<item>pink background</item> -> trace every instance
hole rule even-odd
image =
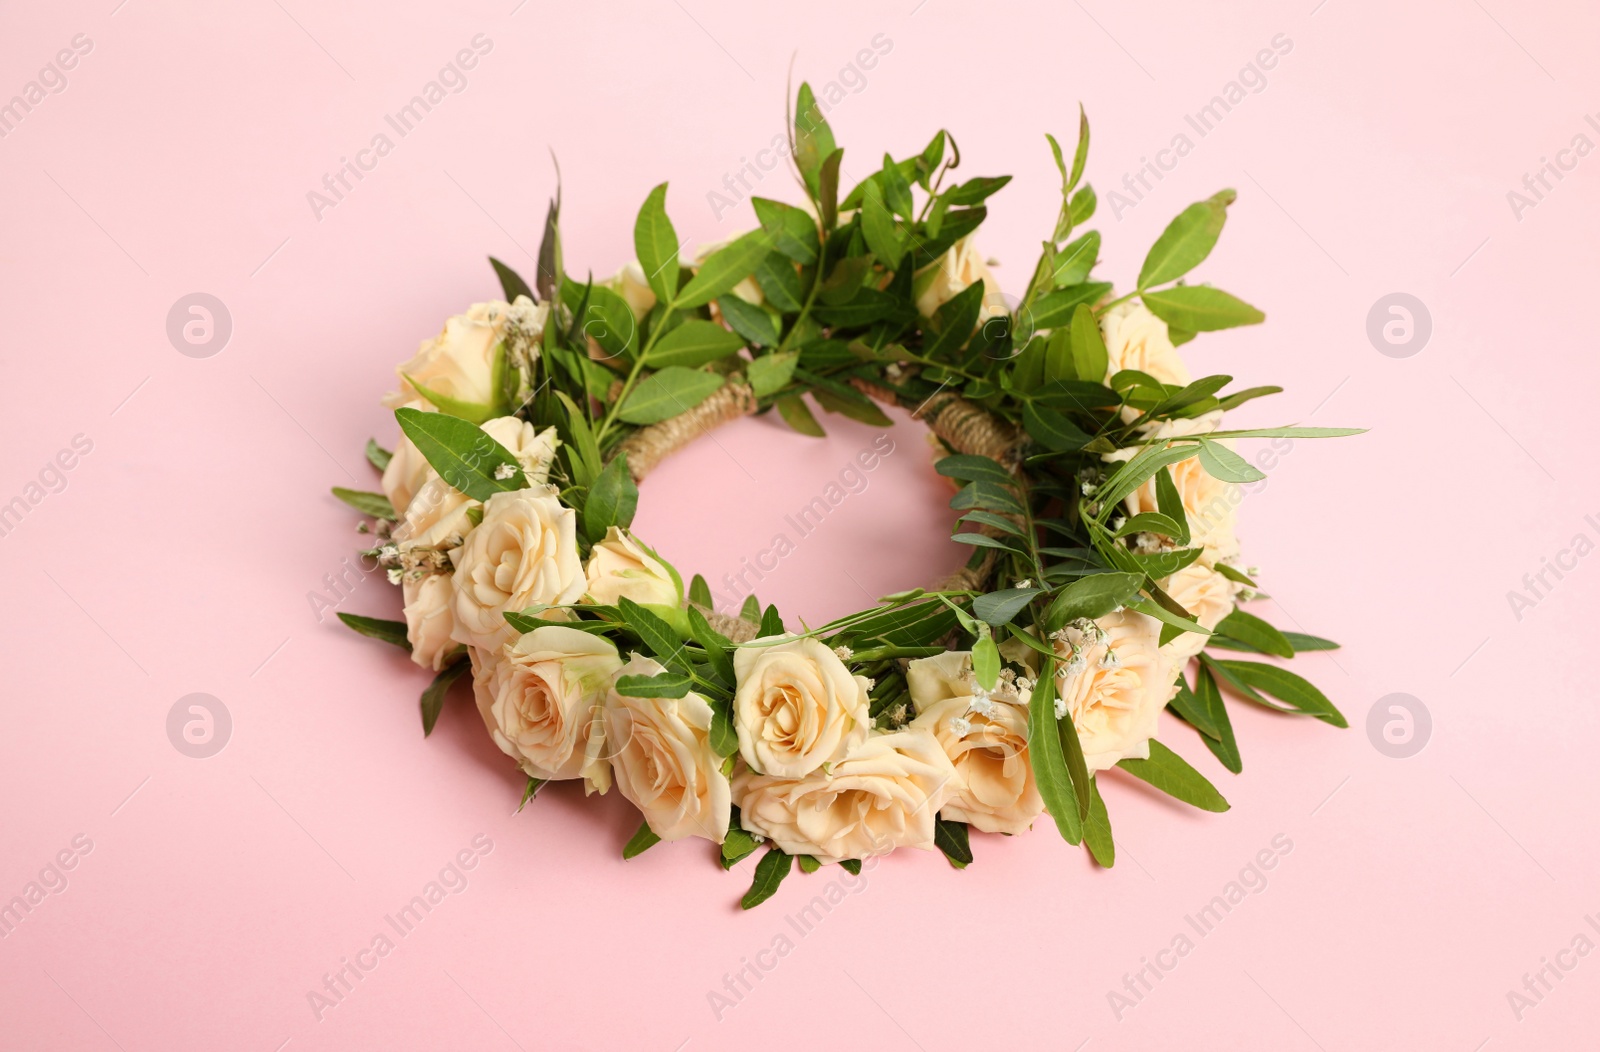
[[[5,593],[0,901],[17,894],[81,834],[71,880],[0,941],[0,1046],[63,1049],[659,1049],[811,1047],[1127,1049],[1591,1048],[1600,1018],[1600,955],[1585,958],[1519,1021],[1506,997],[1600,913],[1593,643],[1600,559],[1586,557],[1518,618],[1506,595],[1581,535],[1600,540],[1593,439],[1600,158],[1587,157],[1519,218],[1506,194],[1581,133],[1600,144],[1593,7],[1466,0],[1011,5],[679,2],[422,4],[75,0],[0,11],[0,102],[81,33],[94,43],[67,80],[0,140],[5,377],[0,503],[20,494],[77,434],[94,447],[0,544]],[[559,786],[513,817],[520,783],[459,695],[424,742],[415,709],[425,678],[395,653],[314,615],[309,598],[354,550],[353,516],[326,487],[374,484],[360,446],[395,429],[377,402],[398,363],[449,314],[497,293],[488,252],[530,274],[557,151],[564,171],[569,268],[606,275],[629,256],[637,203],[663,178],[680,235],[718,240],[752,223],[747,204],[717,220],[706,195],[782,130],[786,66],[821,86],[880,35],[892,46],[829,116],[859,176],[883,152],[919,149],[941,122],[958,136],[969,174],[1013,173],[981,241],[1015,291],[1053,215],[1057,179],[1041,133],[1072,137],[1079,98],[1092,117],[1105,272],[1126,286],[1155,234],[1185,204],[1229,185],[1241,192],[1220,247],[1198,274],[1267,309],[1266,326],[1201,338],[1185,350],[1195,369],[1288,388],[1240,420],[1369,426],[1359,439],[1298,444],[1241,508],[1246,554],[1276,597],[1260,614],[1346,644],[1296,661],[1350,716],[1349,731],[1234,707],[1246,772],[1232,777],[1178,724],[1166,737],[1224,790],[1232,812],[1204,815],[1107,776],[1120,864],[1101,872],[1044,824],[1026,839],[974,836],[977,864],[957,874],[937,855],[897,854],[804,936],[786,921],[843,872],[796,875],[759,911],[737,910],[752,865],[724,875],[698,841],[619,859],[637,819],[625,802]],[[717,580],[760,551],[874,434],[832,417],[826,443],[746,420],[673,461],[648,483],[638,529],[681,567]],[[759,595],[814,623],[946,569],[959,557],[917,427],[902,424],[871,481],[759,585]],[[319,221],[305,197],[479,32],[493,47],[452,94]],[[480,833],[494,845],[453,893],[319,1023],[306,997]],[[1106,999],[1280,833],[1294,846],[1252,895],[1119,1020]],[[169,307],[197,290],[226,303],[234,334],[212,358],[181,356],[165,334]],[[192,760],[168,743],[167,711],[192,691],[220,698],[234,724],[223,752]],[[1393,291],[1419,297],[1432,316],[1432,339],[1409,358],[1381,355],[1366,335],[1369,308]],[[1408,760],[1383,756],[1365,733],[1369,709],[1399,691],[1431,712],[1432,740]],[[1184,123],[1280,33],[1294,46],[1204,138]],[[1138,202],[1114,215],[1109,192],[1186,129],[1195,148]],[[707,995],[758,954],[773,966],[719,1022]],[[394,617],[392,591],[368,580],[339,609]],[[758,193],[796,199],[781,170]]]

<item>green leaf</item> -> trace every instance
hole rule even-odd
[[[527,803],[536,796],[546,781],[529,776],[524,789],[516,813],[520,813]]]
[[[1024,533],[1022,527],[1010,520],[996,514],[979,510],[975,510],[967,513],[961,517],[959,521],[964,524],[979,524],[994,528],[1010,536],[1023,537]]]
[[[762,615],[759,626],[759,637],[781,635],[786,631],[781,617],[775,605],[769,604]]]
[[[1016,478],[1000,463],[986,456],[963,454],[956,454],[942,458],[934,464],[936,473],[947,477],[969,482],[986,481],[1009,487],[1016,484]]]
[[[1085,165],[1090,142],[1090,127],[1083,107],[1080,102],[1080,111],[1079,134],[1070,176],[1065,187],[1069,191],[1076,187],[1081,178]]]
[[[1295,673],[1271,664],[1231,660],[1221,660],[1213,663],[1249,687],[1278,699],[1295,710],[1315,717],[1337,727],[1348,727],[1347,721],[1333,704],[1319,689]]]
[[[700,265],[693,277],[680,291],[673,306],[685,310],[704,305],[730,290],[745,278],[750,276],[773,248],[770,237],[765,231],[757,229],[742,236],[716,251]]]
[[[1202,664],[1198,672],[1194,696],[1197,705],[1207,713],[1216,734],[1205,739],[1206,745],[1226,768],[1237,775],[1242,769],[1242,760],[1229,716],[1219,689],[1208,668]]]
[[[641,822],[640,826],[624,847],[623,852],[624,860],[632,859],[660,842],[661,838],[654,833],[647,822]]]
[[[813,389],[811,394],[823,409],[872,426],[881,427],[892,427],[892,422],[877,405],[865,396],[849,396],[827,389]]]
[[[1149,251],[1140,272],[1137,285],[1140,291],[1178,279],[1191,270],[1207,257],[1218,239],[1225,223],[1227,207],[1232,204],[1237,195],[1232,189],[1226,189],[1206,200],[1190,205],[1170,223]]]
[[[1070,332],[1071,349],[1075,372],[1080,379],[1098,381],[1106,376],[1109,359],[1108,352],[1093,312],[1087,304],[1080,303],[1075,307]]]
[[[1281,633],[1290,642],[1296,652],[1336,650],[1340,648],[1340,644],[1324,638],[1297,632],[1288,631]]]
[[[444,395],[412,376],[402,373],[405,380],[443,415],[447,415],[478,425],[501,414],[507,409],[499,403],[471,403]],[[492,371],[497,376],[501,375],[504,367],[504,353],[502,345],[495,350],[495,360]]]
[[[746,344],[740,335],[711,321],[691,318],[686,320],[666,334],[660,337],[646,359],[646,364],[652,368],[681,367],[692,369],[735,353]]]
[[[1221,290],[1206,286],[1178,286],[1168,289],[1144,293],[1141,298],[1147,307],[1170,326],[1190,332],[1212,331],[1263,322],[1265,315],[1254,307]]]
[[[606,465],[592,485],[582,508],[582,520],[585,534],[592,544],[603,540],[609,527],[627,528],[631,523],[637,508],[639,492],[627,467],[627,454],[622,452]]]
[[[975,282],[937,308],[934,317],[938,332],[931,340],[925,340],[923,356],[934,361],[953,361],[962,347],[966,344],[977,324],[986,290],[983,282]]]
[[[619,694],[632,697],[676,699],[686,697],[692,686],[692,678],[688,675],[672,672],[666,672],[654,675],[631,675],[617,677],[614,686]]]
[[[592,284],[581,286],[567,279],[562,286],[562,300],[574,314],[575,324],[579,333],[591,338],[610,356],[631,356],[638,346],[638,323],[631,309],[620,294],[605,286]]]
[[[1091,792],[1090,813],[1084,824],[1084,840],[1095,862],[1106,869],[1114,866],[1115,856],[1114,841],[1106,807],[1098,788],[1096,779],[1091,779],[1090,784]]]
[[[557,194],[549,203],[536,266],[536,287],[540,298],[546,301],[553,300],[564,273],[561,241],[559,229],[560,195],[559,167],[557,173]]]
[[[559,422],[565,430],[566,450],[575,480],[581,487],[590,487],[603,470],[603,461],[588,416],[565,392],[556,390],[555,394],[565,411],[565,418]]]
[[[745,597],[741,609],[740,618],[758,625],[762,616],[761,604],[755,594],[751,593]]]
[[[647,197],[638,214],[634,230],[634,241],[637,256],[651,289],[660,303],[670,303],[677,290],[679,277],[678,238],[665,208],[665,200],[668,184],[664,182],[653,189]]]
[[[373,518],[393,520],[398,518],[395,510],[385,495],[381,493],[359,491],[336,486],[331,489],[332,494],[353,508]]]
[[[1023,425],[1029,436],[1040,445],[1054,452],[1068,452],[1080,449],[1091,441],[1091,437],[1072,423],[1065,415],[1033,401],[1023,403]]]
[[[1009,623],[1016,614],[1026,607],[1030,600],[1044,590],[1036,588],[1013,588],[992,592],[975,598],[973,602],[973,614],[992,626],[998,627]]]
[[[1227,412],[1253,399],[1282,392],[1283,388],[1275,386],[1258,386],[1236,392],[1220,399],[1217,408]]]
[[[1085,183],[1072,197],[1070,205],[1070,217],[1074,225],[1081,224],[1093,216],[1097,206],[1097,196],[1091,185]]]
[[[385,620],[340,612],[336,616],[348,627],[361,634],[402,648],[410,652],[412,648],[407,636],[407,626],[405,622]]]
[[[802,310],[804,295],[799,275],[790,261],[777,251],[768,254],[758,266],[754,275],[768,303],[781,311],[792,313]]]
[[[710,698],[706,699],[712,710],[712,722],[709,730],[708,741],[714,752],[720,757],[726,758],[734,756],[739,750],[738,736],[732,722],[731,703],[725,699]]]
[[[1103,237],[1099,231],[1090,231],[1066,245],[1053,258],[1052,288],[1061,288],[1084,283],[1097,260]]]
[[[981,533],[971,532],[955,532],[951,539],[959,543],[969,544],[973,546],[1013,552],[1018,552],[1020,549],[1007,541]]]
[[[723,868],[728,869],[755,851],[759,845],[757,840],[749,833],[741,828],[731,824],[721,848],[721,856]]]
[[[1199,457],[1201,464],[1209,474],[1220,481],[1238,483],[1250,483],[1266,478],[1265,474],[1257,469],[1228,447],[1207,439],[1201,439],[1199,446]]]
[[[770,898],[791,870],[792,858],[779,849],[771,847],[757,864],[751,888],[741,899],[741,907],[746,910],[751,909]]]
[[[522,277],[513,269],[491,255],[489,260],[502,286],[505,300],[512,304],[518,296],[525,296],[537,303],[538,298]]]
[[[974,482],[964,488],[951,498],[949,505],[952,509],[961,510],[978,507],[1000,512],[1021,515],[1025,514],[1025,509],[1009,489],[986,482]]]
[[[617,605],[618,611],[625,623],[637,634],[648,649],[665,665],[681,664],[682,645],[670,624],[659,616],[625,596],[619,598]]]
[[[1279,630],[1260,618],[1236,608],[1216,625],[1214,632],[1249,644],[1255,651],[1291,659],[1295,652],[1294,646]]]
[[[1299,438],[1327,438],[1352,436],[1365,433],[1366,429],[1355,428],[1307,427],[1285,427],[1220,431],[1208,433],[1206,437],[1210,439],[1272,437]]]
[[[706,579],[698,573],[692,576],[688,592],[688,597],[691,602],[710,609],[713,605],[713,599]]]
[[[1179,533],[1169,535],[1180,545],[1186,545],[1190,542],[1191,536],[1186,513],[1179,493],[1168,467],[1161,467],[1154,476],[1159,511],[1178,527]]]
[[[824,158],[818,179],[818,209],[824,231],[834,231],[837,221],[837,200],[839,173],[842,163],[843,148],[834,150]]]
[[[980,687],[986,690],[993,690],[997,684],[1001,665],[1001,656],[991,635],[985,627],[972,648],[972,659],[975,677]]]
[[[809,409],[800,395],[796,394],[778,399],[775,404],[781,416],[788,425],[797,432],[817,438],[825,437],[826,433]]]
[[[760,225],[771,236],[774,250],[796,263],[809,266],[816,262],[819,248],[819,236],[815,219],[804,210],[782,202],[753,196],[751,202]],[[798,310],[799,302],[794,307],[785,309]]]
[[[688,609],[687,617],[694,639],[705,651],[715,673],[730,685],[736,680],[734,666],[728,651],[732,643],[714,630],[700,610],[692,606]],[[705,600],[701,605],[711,608],[711,599],[708,588]],[[701,602],[693,596],[693,586],[691,586],[691,599],[695,602]],[[696,579],[705,587],[705,581],[697,575]]]
[[[957,869],[963,869],[973,861],[968,828],[966,823],[949,820],[936,816],[935,843],[953,867]]]
[[[1094,619],[1108,614],[1133,600],[1145,580],[1142,574],[1110,572],[1093,574],[1083,577],[1062,589],[1051,602],[1045,613],[1045,628],[1053,632],[1070,621],[1080,618]]]
[[[1068,770],[1054,710],[1056,692],[1054,659],[1047,657],[1042,664],[1040,676],[1030,698],[1029,709],[1028,756],[1039,792],[1060,833],[1067,842],[1074,844],[1081,843],[1083,831],[1074,789]]]
[[[1144,760],[1126,759],[1117,762],[1118,767],[1176,799],[1206,811],[1217,812],[1227,811],[1230,805],[1207,779],[1180,757],[1158,741],[1152,739],[1149,743],[1150,757]]]
[[[374,439],[369,438],[365,448],[365,455],[369,462],[380,472],[386,469],[392,458],[392,452],[378,445]]]
[[[728,293],[717,298],[717,304],[724,321],[740,336],[752,346],[775,347],[781,342],[778,327],[772,315],[762,308],[749,303],[733,293]]]
[[[619,417],[626,422],[636,424],[653,424],[687,411],[703,401],[723,385],[724,378],[718,374],[674,366],[669,366],[652,374],[637,385],[620,410]]]
[[[798,93],[794,118],[794,151],[795,161],[804,182],[813,199],[820,196],[819,185],[823,161],[836,150],[836,145],[832,131],[815,100],[812,90],[808,83],[803,82]]]
[[[1256,584],[1251,578],[1235,567],[1225,562],[1216,562],[1214,569],[1228,579],[1245,585],[1252,588],[1257,588]]]
[[[1103,282],[1089,282],[1058,289],[1038,298],[1029,310],[1034,329],[1054,329],[1070,322],[1078,305],[1085,304],[1092,306],[1112,290],[1112,284]],[[1079,377],[1083,379],[1094,379],[1094,377]]]
[[[765,397],[785,387],[791,380],[799,359],[799,352],[790,351],[756,356],[750,363],[746,371],[750,386],[757,397]]]
[[[517,491],[528,487],[528,483],[519,463],[513,455],[478,426],[453,416],[401,407],[394,412],[402,430],[446,483],[472,499],[486,501],[496,493]]]
[[[861,217],[861,228],[871,252],[890,270],[897,270],[905,251],[905,244],[897,221],[884,202],[883,192],[878,181],[867,182],[862,202]]]
[[[459,660],[438,673],[420,697],[420,709],[425,738],[431,735],[450,687],[462,674],[470,669],[470,661]]]

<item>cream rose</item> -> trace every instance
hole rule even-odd
[[[911,661],[905,677],[919,716],[909,726],[931,732],[953,764],[955,775],[941,813],[947,819],[964,822],[981,831],[1014,834],[1026,831],[1044,808],[1027,756],[1028,694],[1003,681],[995,692],[980,692],[973,676],[969,652],[947,652],[941,655]]]
[[[1140,302],[1135,300],[1122,303],[1111,308],[1099,319],[1108,355],[1107,381],[1119,371],[1131,369],[1142,372],[1165,384],[1186,386],[1191,380],[1188,368],[1172,343],[1167,325]]]
[[[386,406],[396,408],[425,395],[412,382],[423,385],[436,395],[482,410],[480,420],[494,414],[492,409],[502,403],[501,381],[506,365],[504,341],[512,306],[502,301],[473,304],[466,313],[449,318],[439,335],[422,343],[416,355],[396,369],[402,381],[401,389],[383,399]]]
[[[1108,769],[1123,758],[1148,758],[1148,742],[1157,732],[1159,715],[1171,696],[1176,670],[1173,660],[1159,646],[1160,621],[1126,608],[1092,622],[1076,622],[1062,630],[1054,645],[1060,659],[1057,676],[1059,696],[1074,721],[1089,771]]]
[[[943,748],[928,729],[911,728],[872,736],[831,767],[827,775],[818,770],[799,781],[741,770],[733,781],[733,798],[740,808],[742,828],[766,837],[789,854],[809,854],[825,863],[883,855],[899,847],[932,848],[934,843],[935,817],[944,803],[957,774]]]
[[[494,743],[532,777],[551,780],[584,777],[590,790],[606,791],[610,784],[610,770],[602,754],[604,741],[600,710],[614,675],[623,664],[614,645],[603,637],[565,626],[542,626],[495,651],[473,650],[474,688],[478,709]]]
[[[472,528],[469,511],[482,505],[449,486],[424,460],[426,469],[392,537],[402,549],[413,547],[435,548],[460,546]],[[558,444],[554,427],[539,432],[530,424],[516,417],[502,417],[484,423],[481,428],[510,452],[518,461],[531,484],[544,484]],[[415,447],[402,438],[403,446],[415,453]]]
[[[559,444],[554,426],[539,431],[531,424],[514,415],[489,420],[481,425],[482,430],[514,456],[523,470],[530,484],[545,484]]]
[[[434,472],[424,456],[405,435],[401,434],[381,477],[381,488],[398,515],[403,516],[412,499]],[[423,399],[413,399],[400,406],[426,412],[436,410]]]
[[[455,618],[454,639],[473,646],[492,650],[516,637],[502,614],[522,610],[535,604],[558,605],[574,603],[582,594],[586,583],[577,550],[575,512],[560,503],[552,487],[540,487],[496,494],[485,504],[482,522],[468,534],[463,544],[449,553],[454,566]]]
[[[606,745],[619,791],[640,810],[652,831],[664,841],[699,836],[720,844],[725,839],[730,821],[731,792],[729,780],[722,772],[723,761],[709,745],[712,708],[702,696],[691,692],[680,699],[644,699],[619,694],[613,687],[606,696],[603,712]],[[635,654],[617,675],[657,675],[665,669],[652,659]]]
[[[1233,611],[1237,594],[1242,586],[1201,562],[1197,561],[1161,581],[1160,586],[1169,596],[1190,613],[1203,628],[1211,630]],[[1163,649],[1180,663],[1194,657],[1205,647],[1208,637],[1199,633],[1185,632],[1169,642]]]
[[[866,739],[870,722],[868,692],[871,683],[863,677],[853,676],[834,652],[813,638],[765,637],[740,646],[733,655],[737,684],[733,705],[733,719],[743,759],[755,771],[781,778],[801,778],[840,758]]]
[[[615,275],[603,283],[609,288],[620,295],[638,319],[644,319],[654,307],[657,301],[655,294],[640,263],[635,260],[628,263]]]
[[[602,541],[594,546],[586,569],[587,589],[584,600],[595,604],[615,605],[619,598],[625,597],[637,603],[679,607],[682,603],[682,590],[680,581],[669,567],[628,533],[612,525]]]
[[[1168,467],[1187,516],[1192,541],[1206,548],[1202,560],[1208,565],[1237,556],[1239,547],[1234,531],[1237,507],[1241,492],[1236,485],[1217,480],[1201,465],[1196,444],[1195,455]],[[1159,439],[1208,433],[1219,429],[1223,414],[1218,410],[1195,418],[1162,421],[1150,430],[1148,438]],[[1125,499],[1125,506],[1129,516],[1159,510],[1155,480],[1147,481]],[[1131,459],[1136,450],[1126,448],[1106,457],[1106,461],[1117,462]],[[1232,448],[1231,440],[1222,439],[1219,444]]]
[[[982,256],[975,249],[970,236],[958,241],[936,261],[917,272],[912,282],[918,313],[925,317],[932,317],[939,307],[976,282],[981,281],[985,288],[979,322],[1009,313],[999,285]]]
[[[453,591],[449,574],[432,573],[423,575],[407,574],[402,580],[403,612],[413,661],[423,667],[438,671],[444,667],[447,658],[459,648],[452,636],[453,623]]]

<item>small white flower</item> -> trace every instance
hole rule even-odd
[[[398,568],[389,568],[386,573],[389,583],[394,584],[400,584],[404,573]]]
[[[498,480],[504,480],[509,479],[515,475],[517,470],[515,466],[508,463],[497,466],[494,472],[494,478]]]
[[[834,648],[834,653],[841,661],[849,661],[853,655],[853,651],[847,646],[841,645]]]
[[[1026,578],[1016,582],[1014,587],[1021,589],[1031,588],[1033,584],[1031,578]]]
[[[1099,665],[1103,669],[1115,668],[1119,666],[1120,661],[1114,649],[1108,648],[1103,652]]]
[[[970,711],[974,712],[981,716],[988,717],[992,715],[996,704],[988,697],[980,697],[974,696],[971,701],[969,707]]]
[[[949,722],[950,730],[959,737],[963,737],[969,733],[971,729],[971,725],[969,721],[962,717],[953,717]]]
[[[1067,705],[1064,699],[1057,697],[1054,701],[1054,705],[1055,717],[1059,720],[1065,717],[1067,713]]]

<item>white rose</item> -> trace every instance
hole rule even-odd
[[[600,709],[613,676],[623,664],[614,645],[601,636],[562,626],[542,626],[495,651],[473,650],[474,690],[478,708],[494,743],[532,777],[551,780],[585,777],[589,790],[607,791],[611,774],[604,758]]]
[[[630,534],[612,525],[602,541],[594,546],[586,570],[586,601],[603,605],[614,605],[624,596],[637,603],[679,607],[682,603],[681,584],[671,569]]]
[[[396,369],[402,381],[400,390],[385,397],[384,405],[395,408],[425,396],[413,383],[422,385],[438,396],[480,411],[477,419],[487,418],[504,400],[502,384],[507,364],[505,342],[513,308],[502,300],[473,304],[465,314],[450,318],[439,335],[422,343],[416,355]],[[519,296],[518,309],[532,306],[523,304]],[[528,315],[527,309],[520,309],[520,315]]]
[[[985,288],[978,322],[1009,313],[999,284],[993,277],[986,262],[976,250],[970,236],[958,241],[937,260],[916,273],[912,282],[918,313],[925,317],[933,317],[938,308],[975,283],[981,281]]]
[[[1168,467],[1187,517],[1192,541],[1206,549],[1201,559],[1209,565],[1235,557],[1240,550],[1234,531],[1237,505],[1242,491],[1234,485],[1217,479],[1204,469],[1198,457],[1198,445],[1194,445],[1195,455]],[[1162,421],[1150,430],[1148,437],[1156,440],[1180,436],[1211,433],[1221,425],[1223,413],[1216,411],[1193,418]],[[1128,516],[1160,510],[1153,477],[1126,498],[1125,505]],[[1107,456],[1106,461],[1118,462],[1130,459],[1136,451],[1127,447]],[[1222,439],[1219,444],[1232,449],[1232,440]]]
[[[446,659],[459,648],[452,636],[453,623],[453,591],[449,575],[436,573],[419,576],[407,574],[402,583],[404,604],[403,611],[413,661],[423,667],[438,671],[444,667]]]
[[[905,677],[919,716],[910,725],[931,732],[953,764],[955,775],[941,813],[946,819],[968,823],[981,831],[1013,834],[1025,831],[1044,808],[1027,756],[1028,724],[1028,696],[1004,681],[991,695],[976,697],[969,652],[951,652],[911,661]]]
[[[454,639],[484,649],[494,649],[516,637],[502,615],[536,605],[563,605],[573,603],[581,596],[586,584],[577,550],[575,512],[560,503],[553,488],[543,487],[495,494],[484,506],[483,521],[468,534],[463,544],[449,553],[454,566],[455,608]]]
[[[1142,372],[1165,384],[1186,386],[1191,380],[1188,368],[1172,343],[1167,325],[1141,302],[1134,300],[1114,305],[1099,318],[1108,356],[1107,381],[1119,371],[1130,369]]]
[[[1201,562],[1197,561],[1160,581],[1160,588],[1192,615],[1202,627],[1211,630],[1233,611],[1237,594],[1242,586]],[[1200,653],[1206,645],[1208,637],[1195,632],[1185,632],[1168,643],[1163,649],[1179,662],[1184,662]]]
[[[704,698],[692,692],[679,699],[644,699],[619,694],[613,687],[606,696],[603,712],[606,745],[619,791],[640,810],[652,831],[664,841],[699,836],[720,844],[725,839],[730,821],[731,790],[728,778],[722,773],[723,761],[709,745],[712,708]],[[636,654],[618,671],[618,676],[660,674],[664,667],[650,659]]]
[[[1059,694],[1074,722],[1089,771],[1108,769],[1123,758],[1148,758],[1148,742],[1158,731],[1159,715],[1171,697],[1176,670],[1173,660],[1159,646],[1160,621],[1146,615],[1127,609],[1103,617],[1084,630],[1072,625],[1063,629],[1054,646],[1060,658],[1057,676]]]
[[[863,677],[853,676],[834,652],[813,638],[766,637],[742,645],[733,652],[737,686],[733,704],[733,718],[742,757],[755,771],[782,778],[801,778],[842,757],[866,738],[870,724],[868,691],[871,683]]]
[[[635,260],[628,263],[614,276],[603,283],[622,297],[637,318],[644,319],[655,306],[657,299],[639,262]]]
[[[740,807],[742,828],[767,838],[789,854],[809,854],[826,863],[884,855],[898,847],[932,848],[934,844],[935,819],[957,774],[936,738],[924,728],[871,736],[826,773],[817,771],[799,780],[756,774],[746,769],[736,774],[733,785],[734,802]]]
[[[531,424],[514,415],[492,419],[482,424],[480,428],[515,457],[531,484],[545,484],[559,444],[555,427],[551,426],[540,431]]]
[[[398,515],[403,516],[412,499],[434,472],[420,450],[402,433],[397,441],[389,462],[382,472],[381,488]],[[414,399],[404,403],[403,407],[426,412],[435,411],[431,404],[421,399]]]

